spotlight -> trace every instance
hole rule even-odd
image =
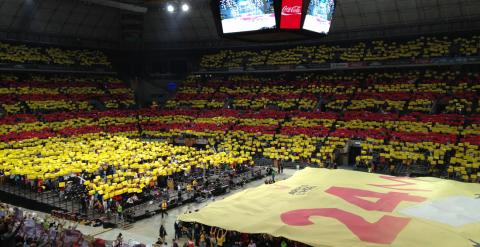
[[[174,13],[175,9],[173,5],[169,4],[167,7],[167,11],[172,13],[173,11]]]
[[[187,12],[189,9],[189,5],[185,3],[183,4],[182,5],[182,11]]]

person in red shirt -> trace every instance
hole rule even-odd
[[[241,240],[242,246],[247,246],[249,242],[249,235],[245,233],[242,233],[241,236]]]
[[[193,242],[192,238],[189,238],[188,242],[187,243],[187,247],[195,247],[194,240]]]

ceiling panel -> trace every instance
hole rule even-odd
[[[399,10],[411,9],[415,9],[417,8],[417,4],[418,0],[396,0],[397,4]],[[429,0],[429,2],[433,2],[431,1]]]
[[[79,26],[79,29],[78,27],[76,35],[80,37],[85,37],[89,36],[92,32],[92,27],[83,25],[84,26]]]
[[[395,1],[389,1],[379,0],[375,0],[377,8],[379,12],[385,12],[396,11],[396,6]]]
[[[50,18],[53,13],[53,9],[47,9],[41,8],[37,10],[33,18],[34,18],[35,21],[46,21]]]
[[[447,19],[454,19],[458,18],[462,16],[462,14],[460,10],[459,5],[451,4],[448,4],[440,6],[440,10],[439,13]]]
[[[85,15],[76,13],[71,13],[73,14],[69,15],[68,22],[66,23],[73,24],[81,24],[81,23],[85,17]]]
[[[383,24],[388,23],[395,24],[399,24],[400,22],[399,13],[395,11],[391,10],[389,11],[381,12],[380,15],[383,22],[381,23]]]
[[[402,11],[404,12],[400,12],[402,19],[405,23],[418,23],[419,19],[419,14],[418,12]]]
[[[13,14],[23,5],[24,5],[23,1],[14,1],[2,0],[4,1],[0,1],[2,13],[8,13]]]
[[[430,19],[437,19],[441,18],[440,13],[438,10],[439,9],[431,8],[426,8],[422,11],[424,11],[424,15]]]
[[[33,33],[37,33],[42,32],[45,28],[47,24],[47,22],[45,21],[33,21],[30,25],[30,31],[35,32]]]
[[[55,34],[60,32],[62,27],[62,25],[58,23],[54,22],[56,23],[50,23],[46,26],[45,30],[48,34],[49,33]]]

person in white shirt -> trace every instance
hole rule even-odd
[[[131,197],[130,196],[127,200],[127,204],[132,205],[134,202],[133,198]]]

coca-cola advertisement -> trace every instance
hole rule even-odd
[[[303,29],[319,33],[328,33],[331,25],[332,16],[334,11],[334,0],[311,0],[308,8],[307,13],[304,24]]]
[[[301,25],[302,9],[303,4],[303,0],[283,0],[282,3],[280,26],[281,29],[300,29]]]
[[[251,31],[266,29],[271,29],[276,27],[273,0],[220,0],[220,11],[223,33],[231,33]]]

